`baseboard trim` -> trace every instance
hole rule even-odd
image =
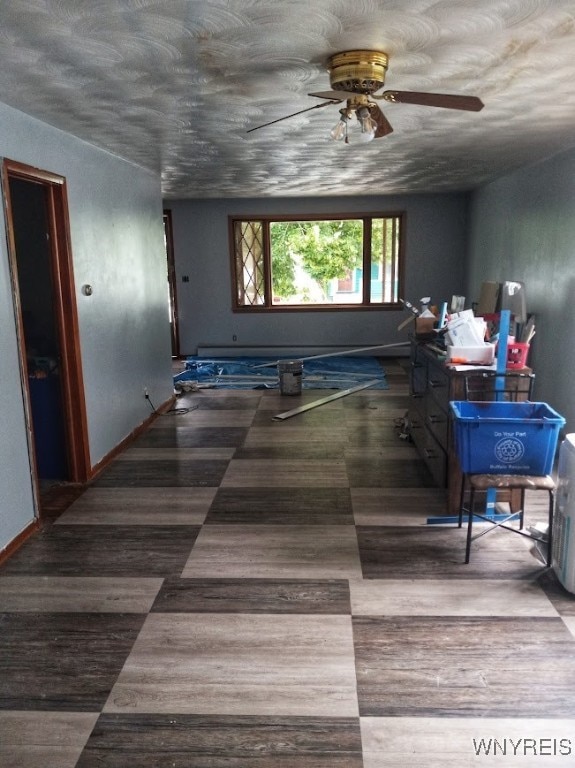
[[[0,551],[0,566],[19,549],[32,534],[40,528],[40,522],[38,519],[34,519],[31,523],[26,526],[23,531],[10,541],[5,548]]]
[[[91,469],[88,484],[97,478],[106,467],[124,450],[142,434],[144,433],[155,420],[171,409],[176,400],[175,394],[154,411],[150,415],[146,420],[139,425],[96,464]]]

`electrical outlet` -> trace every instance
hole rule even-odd
[[[234,334],[232,338],[235,343],[237,340],[237,335]]]

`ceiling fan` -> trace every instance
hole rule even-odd
[[[307,95],[327,100],[310,107],[247,130],[249,133],[314,109],[346,102],[346,106],[340,110],[340,119],[331,132],[331,139],[349,142],[348,129],[351,120],[355,115],[360,125],[359,141],[367,142],[387,135],[393,132],[393,128],[375,101],[380,100],[391,103],[401,103],[471,111],[480,111],[484,106],[479,97],[409,91],[387,90],[376,96],[384,84],[389,58],[385,52],[369,50],[354,50],[338,53],[330,57],[328,67],[332,91],[311,93]]]

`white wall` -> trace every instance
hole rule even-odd
[[[90,454],[92,467],[148,417],[151,410],[141,391],[146,385],[156,406],[172,395],[171,354],[167,304],[166,270],[159,177],[12,109],[0,103],[0,156],[62,175],[67,179],[71,237],[79,318],[80,340],[86,396]],[[0,550],[31,522],[34,515],[11,286],[9,274],[4,216],[0,215],[0,398],[3,424],[0,433]],[[87,297],[80,292],[84,283],[93,285],[93,296]]]
[[[536,374],[534,398],[548,403],[567,419],[566,432],[575,431],[575,357],[574,353],[575,323],[575,149],[546,161],[511,174],[475,192],[472,199],[470,237],[470,260],[468,290],[477,297],[482,280],[518,280],[526,283],[527,311],[536,314],[536,333],[531,350],[530,363]]]
[[[232,295],[228,235],[228,215],[288,214],[379,213],[406,211],[407,262],[404,298],[418,301],[422,296],[431,295],[435,303],[461,293],[464,282],[468,195],[414,195],[410,196],[378,197],[236,199],[200,201],[196,200],[165,201],[165,207],[172,209],[178,300],[181,354],[196,354],[198,345],[234,345],[233,336],[237,336],[237,344],[312,346],[364,346],[407,340],[407,329],[398,334],[397,327],[407,316],[405,311],[275,312],[253,315],[231,312]],[[183,275],[189,275],[190,283],[182,282]]]

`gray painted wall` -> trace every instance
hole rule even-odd
[[[407,211],[407,264],[405,286],[406,298],[417,301],[423,296],[431,295],[435,303],[450,299],[452,294],[461,294],[464,281],[468,199],[466,195],[415,195],[382,197],[238,199],[166,201],[165,207],[172,209],[180,328],[180,345],[182,354],[196,354],[198,345],[234,345],[233,336],[237,336],[236,345],[293,345],[297,351],[304,344],[319,348],[332,345],[358,347],[399,342],[407,339],[407,329],[399,333],[396,328],[407,316],[406,311],[287,312],[252,315],[233,313],[231,309],[231,282],[227,216],[232,215],[284,214],[377,213]],[[190,276],[190,283],[181,282],[184,275]]]
[[[72,247],[79,318],[81,348],[86,396],[91,461],[93,466],[149,416],[151,408],[143,396],[143,387],[147,385],[152,401],[158,406],[173,394],[160,183],[160,178],[8,107],[0,103],[0,156],[62,175],[67,179]],[[0,433],[0,550],[7,545],[34,519],[34,509],[18,357],[16,331],[6,241],[4,214],[0,216],[0,391],[3,424]],[[84,283],[93,285],[93,296],[87,297],[80,292]]]
[[[575,357],[574,353],[575,323],[575,149],[543,162],[511,174],[475,192],[472,198],[470,225],[470,261],[468,279],[468,291],[477,297],[482,280],[520,280],[526,283],[527,311],[536,314],[537,328],[531,350],[530,363],[536,374],[535,399],[547,402],[567,419],[566,432],[575,431]]]

